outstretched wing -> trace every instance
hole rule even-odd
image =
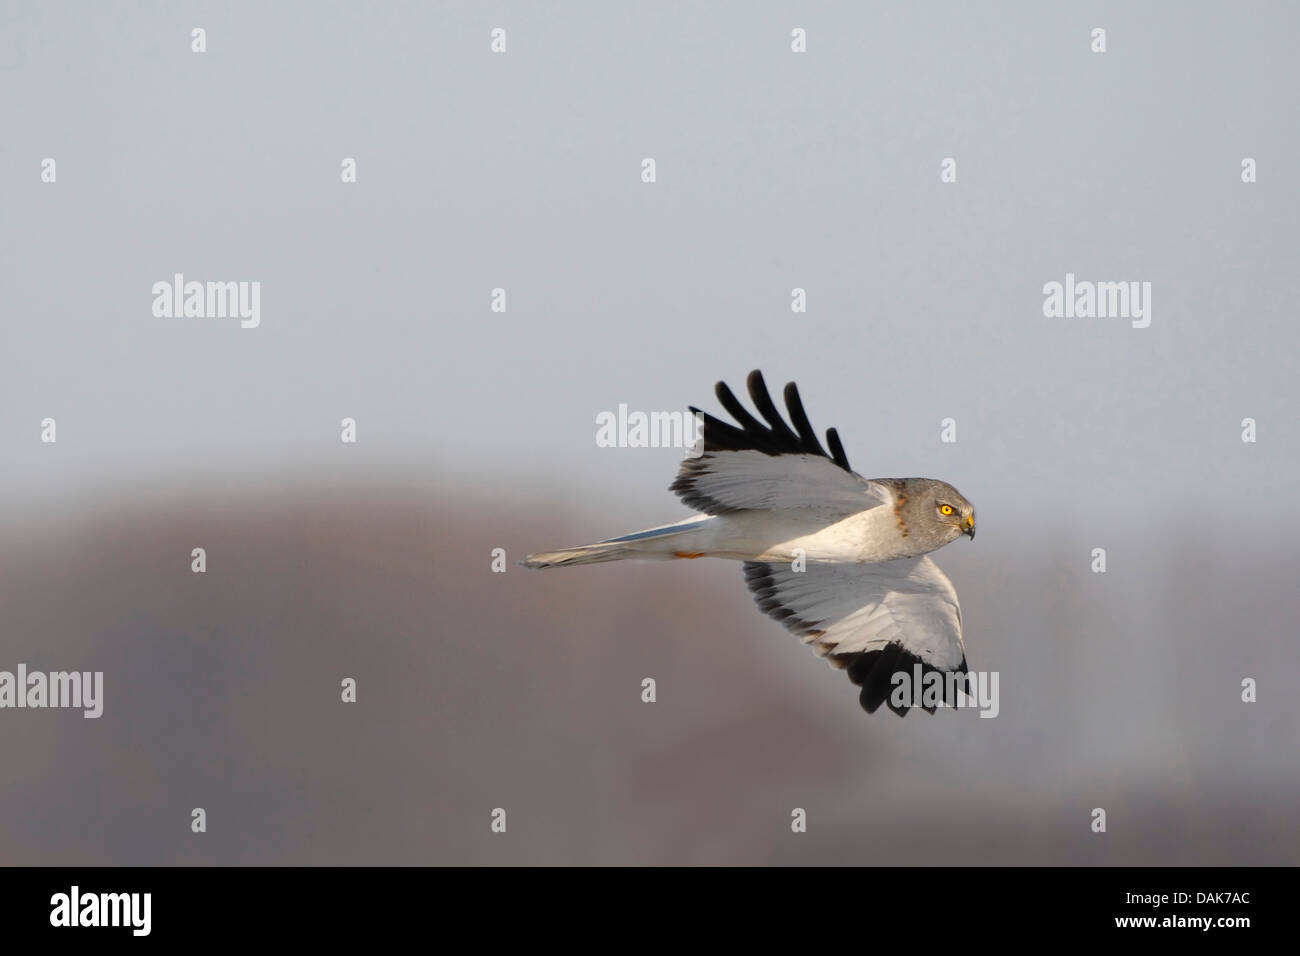
[[[747,381],[749,394],[766,424],[747,411],[724,382],[716,384],[717,398],[739,424],[734,426],[692,407],[691,411],[704,416],[703,454],[685,460],[670,488],[691,508],[713,515],[743,510],[813,509],[849,515],[893,500],[888,488],[852,473],[837,433],[832,427],[827,433],[830,454],[823,448],[806,415],[795,383],[787,384],[784,395],[793,430],[780,415],[769,394],[760,371],[751,372]]]
[[[942,700],[955,705],[955,687],[965,688],[966,665],[958,600],[952,584],[928,555],[871,564],[808,564],[805,571],[794,571],[789,564],[744,562],[746,582],[761,610],[778,620],[836,668],[846,669],[852,682],[861,687],[860,704],[872,713],[884,702],[901,717],[909,708],[890,701],[893,674],[900,671],[914,676],[914,666],[920,664],[922,676],[932,671],[963,675],[955,681],[944,679]]]

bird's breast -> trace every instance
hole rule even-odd
[[[919,555],[924,551],[914,547],[909,535],[902,534],[891,507],[884,506],[847,516],[826,515],[813,511],[739,512],[719,517],[710,553],[738,559],[777,562],[793,561],[801,557],[809,561],[833,563],[869,563]]]

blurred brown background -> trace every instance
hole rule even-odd
[[[214,483],[186,491],[136,488],[134,505],[89,498],[58,521],[11,528],[0,551],[6,667],[104,670],[105,716],[95,721],[65,710],[5,712],[0,857],[5,863],[528,863],[1294,863],[1300,855],[1294,816],[1300,789],[1292,636],[1297,566],[1260,553],[1198,557],[1210,543],[1185,533],[1173,549],[1151,543],[1177,529],[1143,528],[1110,549],[1132,565],[1124,575],[1093,575],[1071,542],[985,514],[977,543],[958,542],[938,555],[962,596],[971,667],[1001,672],[1000,716],[862,713],[852,687],[751,606],[737,565],[710,561],[612,565],[531,573],[513,565],[526,550],[585,541],[594,520],[573,501],[560,510],[525,501],[447,500],[428,482],[357,476],[333,483],[300,476],[271,491]],[[1261,703],[1239,703],[1239,677],[1259,678]],[[491,548],[506,547],[511,570],[491,573]],[[1109,833],[1090,833],[1090,810],[1106,808]],[[208,833],[190,833],[190,809],[207,809]],[[207,547],[208,572],[190,572],[192,547]],[[357,678],[358,703],[340,702],[340,680]],[[808,833],[790,832],[791,808],[807,809]],[[506,808],[508,833],[490,833],[490,812]],[[640,680],[657,680],[658,702],[640,701]]]

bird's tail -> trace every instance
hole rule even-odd
[[[583,565],[622,560],[630,556],[629,549],[617,544],[603,542],[563,550],[537,553],[528,555],[520,562],[524,568],[542,568]]]
[[[670,525],[654,528],[608,540],[567,549],[527,555],[520,563],[525,568],[541,568],[584,565],[631,559],[665,559],[702,556],[700,552],[670,542],[665,539],[699,530],[709,516],[696,516],[685,521]]]

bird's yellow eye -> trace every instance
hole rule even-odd
[[[946,516],[953,514],[954,510],[950,505],[945,504],[940,507],[940,513]]]

